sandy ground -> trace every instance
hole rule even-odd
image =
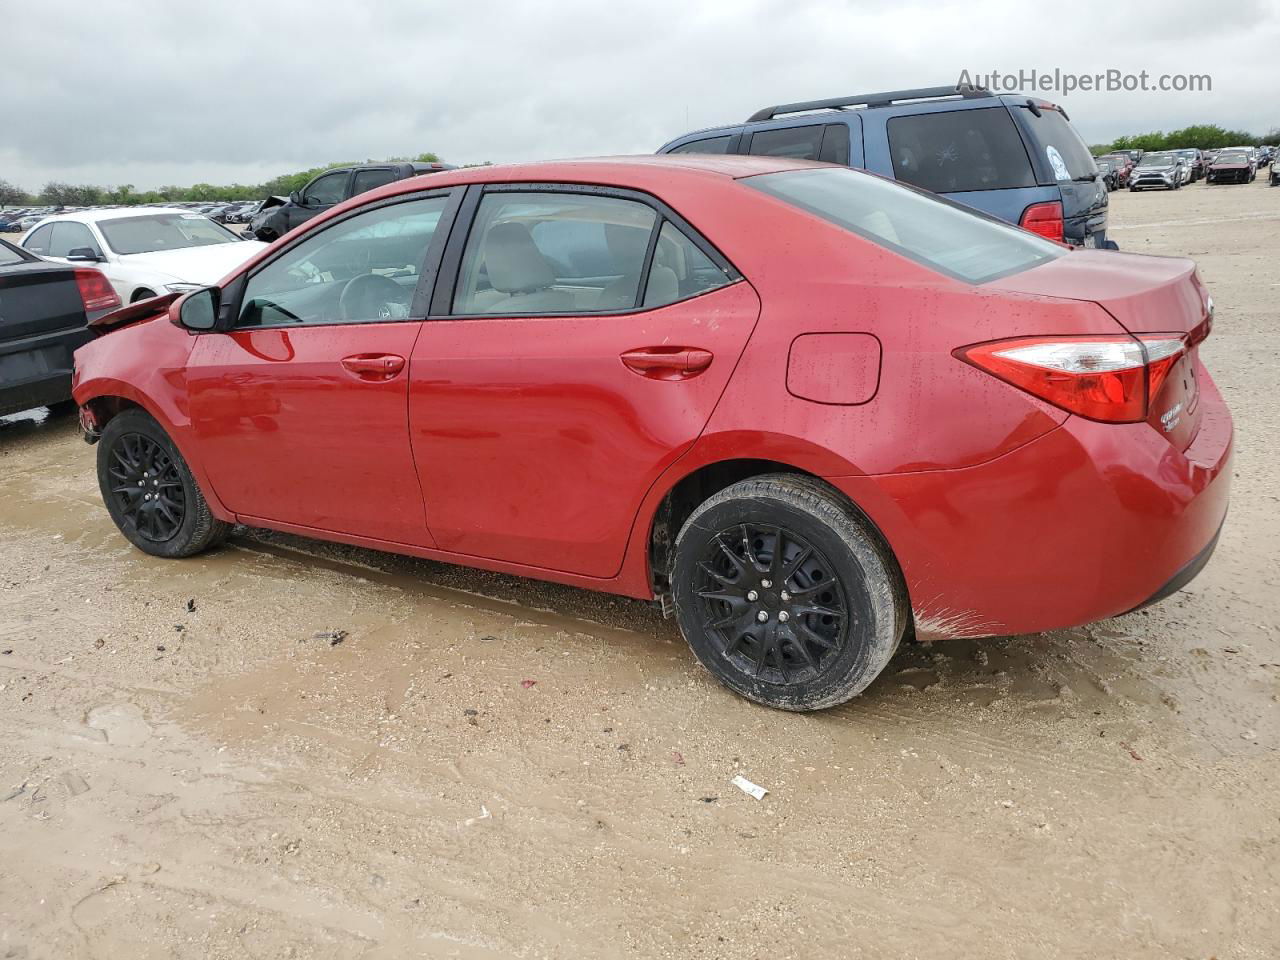
[[[675,630],[644,603],[245,530],[214,555],[174,563],[133,551],[111,526],[94,485],[93,456],[69,420],[11,417],[0,438],[0,958],[345,958],[462,957],[1273,958],[1280,949],[1280,587],[1275,343],[1280,190],[1254,186],[1190,187],[1171,194],[1113,194],[1113,235],[1129,250],[1195,256],[1218,302],[1218,324],[1203,353],[1238,418],[1234,509],[1215,560],[1191,588],[1153,609],[1075,631],[904,648],[881,679],[857,701],[820,715],[793,716],[751,706],[701,672]],[[771,791],[758,802],[729,784],[739,772]],[[315,634],[346,630],[340,644]]]

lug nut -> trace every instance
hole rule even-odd
[[[757,615],[757,620],[762,623],[767,621],[769,618],[768,612],[761,610]]]
[[[750,590],[747,594],[747,600],[753,602],[757,601],[759,596],[757,590]]]
[[[789,592],[785,590],[782,590],[780,595],[782,601],[789,601],[791,598]]]
[[[779,622],[785,622],[789,620],[789,613],[786,611],[780,611],[778,615]]]
[[[761,581],[761,586],[766,589],[769,589],[772,585],[772,581],[765,579]]]

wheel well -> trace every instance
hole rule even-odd
[[[861,518],[869,534],[879,541],[895,579],[899,601],[903,606],[908,638],[914,635],[914,621],[904,574],[895,552],[884,534],[865,512],[845,494],[816,475],[786,463],[761,459],[739,459],[708,464],[683,478],[668,492],[659,505],[651,525],[649,543],[650,575],[653,592],[666,610],[671,591],[669,577],[675,541],[685,522],[698,506],[713,495],[738,482],[762,475],[782,473],[808,477],[820,484]]]
[[[789,473],[817,478],[812,474],[788,464],[764,459],[738,459],[708,464],[681,479],[665,496],[657,508],[651,526],[649,540],[650,575],[655,596],[661,597],[670,593],[669,574],[675,540],[687,519],[698,506],[713,495],[738,482],[765,474]]]
[[[93,415],[97,431],[101,431],[111,419],[128,409],[143,409],[140,404],[126,398],[115,396],[99,396],[89,400],[85,405]]]

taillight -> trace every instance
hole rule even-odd
[[[1064,219],[1062,203],[1058,200],[1029,205],[1024,211],[1018,224],[1024,229],[1060,243],[1064,241]]]
[[[86,313],[115,309],[122,305],[122,301],[102,272],[91,268],[76,268],[75,277]]]
[[[1168,374],[1188,347],[1187,337],[1174,334],[1141,334],[1134,336],[1074,336],[1017,338],[968,346],[954,350],[954,355],[978,368],[1067,411],[1092,420],[1115,423],[1141,422],[1147,419],[1150,402],[1156,397]]]

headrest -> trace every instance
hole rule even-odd
[[[554,284],[555,276],[551,266],[536,246],[527,227],[518,221],[495,224],[488,232],[485,243],[485,261],[490,282],[493,288],[505,294],[528,293],[548,288]]]

